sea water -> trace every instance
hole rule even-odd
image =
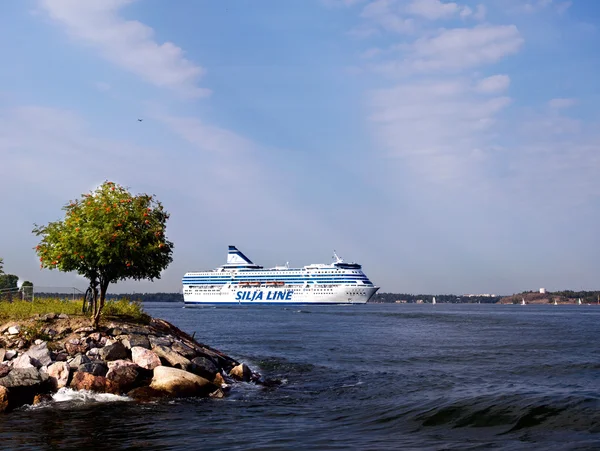
[[[251,384],[237,383],[227,398],[166,400],[142,405],[124,399],[62,392],[55,401],[0,416],[0,449],[98,449],[191,450],[195,449],[244,450],[309,449],[313,450],[482,449],[536,449],[551,450],[600,449],[600,306],[591,306],[378,304],[339,306],[244,306],[184,308],[180,303],[148,303],[145,307],[151,315],[164,318],[206,343],[249,365],[265,377],[282,381],[278,388],[265,388]]]

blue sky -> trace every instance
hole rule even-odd
[[[125,282],[113,287],[114,291],[178,291],[185,271],[211,268],[224,263],[227,245],[234,244],[265,267],[288,262],[293,266],[330,261],[333,248],[346,259],[358,261],[383,291],[442,293],[511,293],[529,289],[597,289],[600,206],[600,59],[598,54],[600,3],[580,0],[495,0],[454,2],[435,0],[244,0],[166,2],[155,0],[31,0],[3,3],[0,18],[0,188],[3,217],[0,252],[6,270],[41,286],[86,286],[78,276],[38,269],[32,225],[60,219],[63,204],[109,179],[138,192],[154,193],[172,215],[166,231],[175,245],[174,261],[158,282]]]

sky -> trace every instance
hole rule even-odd
[[[62,206],[108,180],[127,186],[133,194],[154,194],[170,214],[166,235],[174,244],[173,262],[155,282],[123,282],[111,287],[112,292],[180,291],[184,272],[211,269],[226,262],[227,245],[236,245],[250,258],[266,267],[288,263],[294,267],[331,261],[333,249],[346,260],[357,261],[382,292],[511,294],[525,290],[598,289],[600,210],[600,2],[581,0],[464,0],[179,0],[24,0],[0,5],[0,209],[2,213],[0,251],[5,271],[44,287],[86,287],[81,276],[39,269],[32,227],[63,218]]]

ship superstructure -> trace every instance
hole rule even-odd
[[[183,278],[183,292],[185,304],[240,304],[244,303],[287,304],[364,304],[380,289],[374,285],[363,272],[360,264],[346,262],[334,253],[334,262],[330,264],[312,264],[299,268],[289,268],[288,264],[267,269],[255,264],[234,246],[229,246],[227,263],[213,270],[200,272],[187,272]]]

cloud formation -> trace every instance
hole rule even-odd
[[[192,97],[204,97],[210,94],[210,90],[198,86],[199,80],[206,71],[202,67],[186,59],[183,49],[170,42],[158,43],[154,37],[154,32],[152,28],[138,21],[125,19],[119,15],[120,10],[130,4],[134,0],[40,0],[40,7],[57,23],[62,26],[75,41],[88,44],[99,50],[106,59],[158,87],[171,89],[185,96]]]

